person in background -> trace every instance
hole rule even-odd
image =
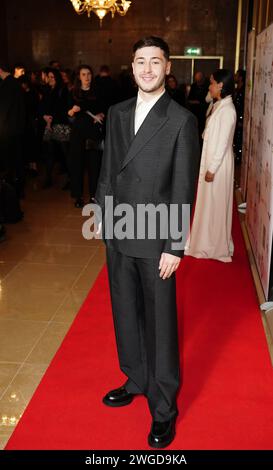
[[[199,129],[200,143],[202,140],[202,134],[205,126],[206,118],[206,111],[208,106],[206,100],[207,95],[209,86],[209,82],[201,71],[195,72],[194,81],[191,86],[187,101],[190,111],[194,113],[198,120]]]
[[[185,254],[198,258],[205,258],[218,260],[224,262],[231,262],[234,249],[231,232],[232,226],[233,194],[234,165],[233,140],[236,123],[236,111],[233,103],[234,83],[233,73],[225,69],[219,69],[211,75],[209,90],[212,98],[215,102],[207,118],[205,130],[203,136],[204,141],[201,160],[196,203],[192,226],[189,238],[186,244]]]
[[[25,128],[25,109],[23,93],[18,80],[11,75],[9,67],[6,64],[0,63],[0,241],[5,240],[5,231],[4,222],[11,223],[15,223],[22,219],[23,215],[20,207],[19,198],[23,197],[24,193],[24,170],[22,152],[22,145]]]
[[[38,121],[39,99],[39,95],[37,90],[31,81],[32,80],[25,75],[22,75],[18,80],[22,88],[24,96],[25,103],[26,117],[26,124],[24,133],[23,144],[23,159],[25,167],[31,176],[37,176],[38,172],[37,170],[38,144]]]
[[[59,70],[61,70],[61,66],[59,61],[57,60],[51,60],[49,63],[49,67],[52,68]]]
[[[43,138],[47,148],[45,157],[46,169],[46,175],[44,185],[45,189],[52,186],[52,174],[56,157],[59,157],[63,173],[67,173],[67,166],[68,150],[70,134],[70,128],[67,115],[69,99],[68,98],[69,93],[66,87],[64,86],[59,69],[48,69],[48,84],[45,88],[40,107],[43,119],[46,124]]]
[[[118,86],[116,81],[112,78],[110,73],[110,69],[108,65],[101,65],[99,75],[95,76],[94,87],[94,92],[97,98],[101,104],[103,113],[106,115],[110,106],[118,102],[119,98],[118,93]]]
[[[72,121],[72,128],[70,142],[69,160],[68,163],[71,179],[71,195],[75,200],[75,207],[80,208],[84,206],[83,194],[84,184],[84,170],[87,163],[89,186],[89,192],[90,202],[94,198],[101,165],[102,151],[103,131],[102,127],[105,115],[102,111],[103,107],[99,102],[94,94],[92,85],[93,73],[92,68],[88,65],[83,64],[78,68],[75,86],[71,94],[68,115]]]
[[[12,76],[8,67],[4,64],[0,64],[0,77],[2,80],[0,86],[0,152],[1,168],[5,171],[6,179],[16,190],[17,195],[20,199],[24,194],[24,170],[22,150],[22,145],[25,128],[25,103],[22,89],[17,79]]]
[[[181,85],[179,87],[177,80],[174,75],[171,74],[166,77],[166,90],[174,101],[175,101],[182,106],[185,106],[186,102],[185,91]]]
[[[13,75],[15,79],[16,77],[16,79],[20,77],[26,73],[25,68],[23,64],[18,64],[20,63],[16,64],[15,64],[14,68],[14,72]]]
[[[68,91],[72,91],[74,86],[74,82],[75,80],[73,71],[70,69],[62,69],[61,72],[62,79],[65,87],[67,87]]]
[[[240,68],[235,75],[235,84],[234,103],[236,111],[237,116],[237,120],[234,138],[234,144],[233,142],[235,157],[235,163],[240,165],[242,158],[243,131],[244,110],[245,88],[246,71]]]

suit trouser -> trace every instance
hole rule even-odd
[[[177,331],[176,291],[174,274],[170,279],[162,280],[159,276],[159,259],[139,258],[130,257],[118,252],[111,247],[107,247],[107,260],[114,324],[120,368],[128,378],[126,385],[127,391],[136,394],[144,394],[147,398],[151,414],[154,420],[163,422],[177,416],[176,396],[179,385],[179,357]]]

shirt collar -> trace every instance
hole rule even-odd
[[[140,92],[138,92],[136,107],[137,108],[143,103],[147,105],[152,107],[161,97],[165,92],[166,91],[164,87],[164,90],[158,95],[157,95],[152,99],[148,101],[144,101],[140,94]]]

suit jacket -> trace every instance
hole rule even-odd
[[[156,103],[147,116],[136,135],[134,135],[134,121],[136,102],[136,97],[112,106],[109,110],[107,125],[105,146],[101,171],[95,198],[96,202],[101,206],[105,218],[108,210],[105,211],[105,196],[113,196],[114,206],[121,203],[129,204],[135,208],[140,204],[146,204],[151,203],[157,205],[164,202],[169,208],[169,204],[192,204],[194,197],[199,158],[199,143],[196,117],[187,110],[176,103],[165,93]],[[164,252],[173,254],[177,256],[183,256],[183,250],[173,250],[172,245],[173,240],[169,230],[165,239],[161,239],[157,230],[155,239],[148,239],[147,229],[144,238],[140,239],[132,238],[105,240],[118,251],[129,256],[144,258],[157,258]],[[182,211],[179,211],[179,221],[181,225]]]

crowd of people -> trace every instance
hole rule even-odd
[[[100,171],[104,142],[107,112],[110,106],[137,95],[137,87],[131,74],[124,70],[117,79],[112,78],[109,66],[103,65],[96,77],[90,65],[80,65],[76,71],[62,67],[58,61],[52,60],[48,66],[38,71],[27,71],[23,64],[16,64],[12,71],[6,64],[0,64],[0,241],[5,239],[4,223],[16,222],[22,219],[23,214],[20,208],[20,199],[24,197],[26,178],[41,175],[43,189],[53,186],[54,166],[58,163],[63,182],[62,190],[70,190],[76,208],[82,208],[85,202],[83,196],[84,174],[87,169],[88,179],[89,200],[93,201]],[[176,102],[192,111],[198,119],[200,144],[205,126],[207,109],[212,98],[208,98],[209,81],[201,72],[197,72],[188,94],[186,84],[179,84],[175,76],[170,73],[166,78],[166,90]],[[234,101],[238,118],[234,141],[235,160],[240,162],[242,149],[242,130],[244,91],[244,71],[237,71],[236,78],[238,85]]]

